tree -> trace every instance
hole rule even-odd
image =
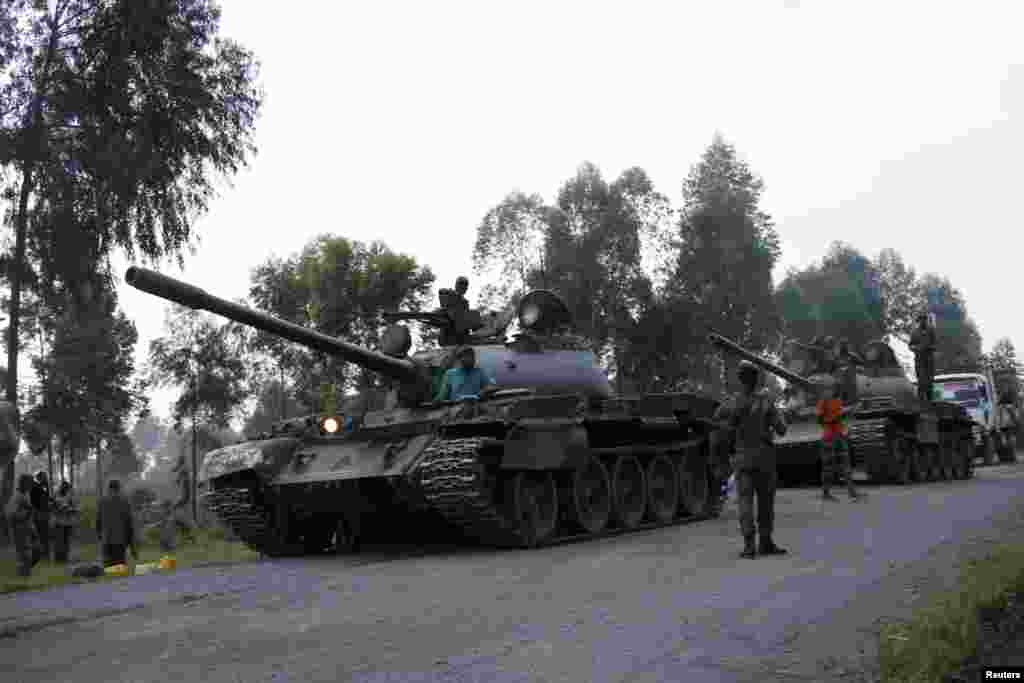
[[[429,292],[435,277],[428,267],[420,266],[413,257],[395,252],[379,241],[367,244],[332,235],[321,235],[310,241],[300,253],[287,259],[270,259],[253,272],[250,297],[256,308],[299,325],[369,348],[378,348],[384,322],[381,315],[384,311],[399,309],[417,312],[427,305]],[[335,387],[339,392],[353,387],[373,388],[382,380],[371,373],[260,331],[250,337],[250,349],[268,355],[277,377],[265,372],[262,381],[275,379],[290,387],[293,398],[312,412],[320,412],[321,387]]]
[[[59,278],[74,282],[83,268],[96,274],[106,269],[110,252],[117,247],[133,259],[136,252],[149,259],[180,255],[193,238],[193,223],[215,194],[212,175],[233,175],[255,150],[251,132],[263,97],[254,84],[258,68],[251,54],[235,42],[218,38],[220,10],[213,0],[55,0],[51,2],[7,2],[0,13],[0,193],[15,206],[8,216],[15,235],[10,282],[7,397],[17,400],[18,340],[27,246],[34,235],[48,235],[45,265]],[[3,497],[9,494],[14,470],[9,470]]]
[[[885,292],[880,275],[873,262],[852,246],[841,242],[834,242],[820,263],[812,265],[801,271],[791,271],[779,285],[775,298],[782,321],[784,335],[787,339],[808,342],[814,337],[824,335],[847,340],[854,348],[861,348],[868,342],[885,336]]]
[[[1016,375],[1019,369],[1019,363],[1016,357],[1015,347],[1013,343],[1009,338],[1003,337],[996,341],[990,353],[986,355],[986,359],[996,371],[1008,371]]]
[[[243,432],[248,435],[253,435],[268,431],[273,424],[288,417],[295,417],[301,414],[301,407],[293,397],[289,396],[284,385],[280,381],[272,380],[261,387],[257,398],[256,405],[244,424]]]
[[[192,436],[191,473],[194,488],[199,465],[198,458],[200,425],[227,428],[231,419],[246,397],[246,369],[240,345],[231,343],[231,325],[215,325],[207,316],[195,310],[173,305],[169,307],[165,328],[168,334],[151,342],[149,357],[151,379],[157,386],[177,386],[181,391],[172,408],[172,416],[175,429],[180,431],[185,419],[190,420]],[[193,490],[193,515],[197,518],[198,511]]]
[[[880,252],[874,263],[878,277],[881,312],[880,327],[890,336],[907,342],[916,323],[916,317],[924,308],[924,302],[914,269],[906,265],[899,254],[891,248],[886,248]]]
[[[477,228],[477,237],[473,252],[474,273],[491,281],[480,290],[478,300],[481,305],[501,309],[530,286],[531,279],[546,283],[545,242],[552,208],[546,205],[539,195],[527,195],[521,192],[513,192],[486,213]]]
[[[736,154],[735,148],[717,135],[683,183],[684,210],[679,223],[679,251],[669,296],[692,305],[695,331],[702,335],[713,329],[755,352],[765,350],[774,342],[780,325],[773,296],[772,271],[781,251],[772,218],[758,207],[764,182]],[[705,377],[713,387],[721,386],[723,369],[707,363]],[[725,368],[731,368],[736,361],[728,357]],[[702,356],[710,356],[710,350],[705,344]]]
[[[937,371],[942,372],[973,371],[978,369],[983,359],[981,335],[974,321],[969,317],[965,300],[960,290],[953,286],[948,278],[927,272],[920,280],[921,297],[926,304],[928,311],[934,316],[937,341],[935,360]]]

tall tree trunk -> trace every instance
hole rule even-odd
[[[95,443],[96,459],[96,472],[97,494],[97,500],[101,499],[103,495],[103,480],[102,457],[101,450],[98,442]]]
[[[25,143],[21,150],[22,181],[19,195],[18,212],[15,218],[15,249],[13,265],[10,272],[11,284],[8,337],[8,375],[5,390],[7,401],[17,408],[18,366],[18,347],[22,278],[25,260],[29,199],[33,189],[33,172],[42,144],[42,105],[49,83],[49,70],[58,46],[60,16],[64,9],[62,6],[49,22],[50,33],[47,46],[47,51],[39,79],[35,84],[35,92],[27,121]],[[14,476],[14,458],[6,469],[0,489],[0,500],[7,501],[13,492]],[[20,410],[15,428],[20,432]],[[6,532],[7,525],[0,524],[0,528]]]
[[[197,487],[197,477],[196,475],[198,463],[198,432],[196,412],[194,408],[192,420],[192,450],[190,480],[189,484],[191,491],[191,503],[193,519],[194,523],[198,524]]]

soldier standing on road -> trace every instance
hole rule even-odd
[[[69,482],[63,481],[54,500],[54,527],[55,537],[54,560],[59,563],[66,563],[69,557],[70,541],[73,530],[77,524],[79,512],[73,496],[72,488]]]
[[[9,523],[15,546],[16,558],[16,569],[18,577],[27,577],[31,575],[31,570],[41,557],[34,517],[34,510],[31,503],[30,496],[34,483],[32,476],[28,474],[21,474],[18,480],[17,488],[8,502],[4,511]]]
[[[754,558],[759,553],[765,555],[778,555],[787,553],[772,541],[777,474],[772,432],[784,436],[787,428],[771,397],[765,393],[756,391],[761,370],[748,361],[742,361],[738,368],[738,375],[743,387],[742,392],[734,398],[731,407],[722,406],[715,414],[716,421],[727,420],[728,426],[736,432],[734,469],[737,479],[741,531],[744,539],[743,558]],[[757,528],[759,543],[755,546],[754,505],[755,494],[757,498]]]
[[[932,397],[932,387],[935,370],[934,365],[934,358],[936,342],[936,334],[934,328],[931,324],[927,312],[918,314],[918,325],[910,337],[909,346],[915,357],[915,372],[917,376],[918,397],[923,401],[930,401]]]
[[[192,482],[189,469],[184,455],[180,455],[178,460],[172,471],[176,476],[176,484],[179,491],[179,497],[173,507],[172,514],[176,527],[181,529],[186,536],[190,538],[193,528],[193,521],[191,517],[191,510]]]
[[[113,479],[108,483],[108,494],[97,505],[96,530],[100,540],[105,566],[124,564],[126,560],[126,550],[130,550],[134,557],[138,557],[135,541],[135,525],[129,501],[121,495],[120,481]]]
[[[34,512],[34,520],[43,556],[49,561],[50,555],[50,540],[51,530],[50,525],[53,503],[47,473],[40,470],[36,475],[30,498]]]
[[[830,488],[837,478],[837,470],[841,471],[846,483],[851,499],[857,499],[862,496],[857,492],[853,482],[850,452],[847,434],[846,416],[856,411],[856,406],[844,405],[844,394],[842,384],[837,382],[833,385],[831,397],[819,400],[817,406],[817,418],[823,429],[821,447],[823,499],[833,501],[838,500],[830,493]]]

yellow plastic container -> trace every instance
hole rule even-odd
[[[168,556],[163,556],[159,562],[159,568],[162,570],[174,570],[176,567],[176,561],[174,557]]]
[[[110,576],[123,577],[129,576],[130,572],[130,568],[125,564],[119,564],[105,568],[105,573]]]
[[[143,564],[137,564],[135,567],[135,575],[144,575],[152,572],[158,569],[159,564],[155,563],[147,563]]]

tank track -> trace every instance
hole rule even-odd
[[[492,495],[493,482],[487,481],[484,469],[479,460],[479,451],[484,442],[484,438],[461,438],[457,439],[436,439],[425,451],[418,467],[418,481],[421,492],[431,507],[469,539],[485,545],[501,547],[521,547],[525,545],[523,538],[506,520]],[[673,521],[666,523],[644,523],[631,530],[610,528],[598,534],[566,534],[562,528],[545,545],[602,537],[671,525],[702,519],[678,516]],[[709,512],[703,519],[720,516],[725,500],[720,493],[712,502]]]
[[[854,467],[866,468],[868,462],[884,462],[889,456],[889,450],[887,438],[887,430],[888,418],[873,418],[853,421],[849,429],[849,440],[851,449],[852,463]]]
[[[277,548],[276,535],[269,523],[268,512],[265,507],[253,502],[253,490],[249,487],[226,487],[204,494],[201,498],[201,502],[222,521],[226,524],[239,539],[254,551],[272,555]]]

